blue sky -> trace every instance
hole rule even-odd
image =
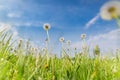
[[[43,45],[44,47],[44,42],[46,38],[46,34],[44,30],[43,29],[43,25],[44,23],[48,23],[51,24],[51,28],[49,32],[51,37],[51,41],[54,45],[55,46],[60,45],[58,40],[60,36],[64,36],[66,40],[72,40],[73,44],[77,44],[78,43],[80,39],[80,35],[83,33],[86,33],[88,41],[92,40],[90,39],[96,37],[100,38],[99,37],[99,35],[106,35],[113,31],[113,30],[117,29],[115,21],[105,21],[101,19],[98,15],[100,11],[101,6],[105,3],[109,1],[110,0],[0,0],[0,23],[7,23],[11,25],[12,25],[13,31],[14,33],[14,31],[18,34],[16,35],[26,39],[30,39],[36,44]],[[98,18],[94,21],[92,21],[96,16]],[[86,28],[86,25],[89,25],[89,28]],[[97,40],[96,43],[100,41],[98,40]],[[91,20],[92,22],[91,24],[90,22]]]

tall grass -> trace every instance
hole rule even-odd
[[[13,47],[12,44],[12,35],[8,35],[7,32],[3,32],[5,31],[1,32],[0,33],[0,80],[120,80],[120,57],[118,56],[112,59],[108,58],[100,58],[99,56],[94,58],[91,58],[85,55],[81,55],[81,53],[74,51],[76,52],[72,54],[77,54],[73,57],[67,56],[69,55],[66,50],[62,51],[67,55],[63,55],[65,56],[61,58],[54,55],[53,56],[49,56],[49,59],[47,59],[48,57],[46,53],[48,49],[45,49],[43,52],[41,49],[37,49],[30,46],[30,42],[25,44],[24,40],[20,41],[16,47]],[[117,52],[118,55],[120,52]],[[88,51],[87,53],[89,53]]]

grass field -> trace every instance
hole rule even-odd
[[[71,45],[71,41],[70,40],[66,42],[62,36],[59,40],[61,44],[61,51],[56,54],[60,54],[62,56],[58,57],[59,56],[53,54],[51,50],[51,43],[49,33],[50,25],[45,23],[43,27],[46,32],[47,36],[46,43],[46,47],[41,49],[42,48],[38,48],[31,45],[31,41],[21,40],[23,39],[18,40],[14,40],[13,35],[8,31],[5,30],[7,29],[1,30],[0,28],[0,80],[120,80],[120,50],[116,48],[116,52],[114,52],[115,56],[109,57],[101,56],[101,49],[100,51],[99,45],[96,45],[93,49],[91,54],[91,52],[90,47],[87,46],[86,41],[86,34],[82,34],[81,37],[82,42],[81,49],[81,53],[79,49],[79,51],[75,48],[71,50],[70,45]],[[116,20],[117,24],[118,24],[118,28],[120,28],[120,2],[112,1],[101,8],[100,13],[101,17],[105,20],[112,20],[112,19]],[[94,22],[98,19],[97,18],[89,22],[91,26]],[[66,47],[62,44],[67,43],[67,47]],[[91,57],[88,55],[92,54],[93,56]],[[102,53],[102,54],[106,54],[107,53]],[[69,55],[73,55],[72,57]],[[28,15],[28,14],[29,13],[25,14]]]
[[[28,40],[26,43],[22,40],[19,40],[19,42],[15,41],[15,42],[12,40],[12,35],[11,35],[6,32],[2,31],[1,33],[0,31],[0,80],[120,80],[120,59],[119,55],[113,58],[101,57],[99,56],[100,52],[98,47],[94,52],[95,57],[93,58],[86,56],[89,54],[89,50],[85,51],[85,48],[82,53],[76,52],[71,54],[75,54],[74,57],[70,57],[66,50],[63,48],[61,52],[62,56],[63,57],[58,57],[54,55],[50,56],[49,55],[49,51],[46,49],[41,49],[33,48],[30,46],[30,42]],[[14,48],[13,45],[14,43],[17,43],[17,46],[16,44]],[[120,54],[119,50],[118,52],[114,54]]]

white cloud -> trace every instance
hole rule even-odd
[[[2,10],[6,8],[2,5],[0,5],[0,10]]]
[[[11,22],[13,26],[19,27],[22,26],[32,26],[32,23],[30,22]]]
[[[85,28],[87,29],[88,28],[93,24],[99,19],[99,14],[98,14],[87,23],[86,24]]]
[[[22,26],[29,27],[33,26],[31,27],[40,27],[44,24],[43,23],[39,21],[35,21],[33,22],[11,22],[12,25],[16,27],[21,27]]]
[[[15,12],[11,12],[13,13],[9,13],[8,12],[7,17],[12,18],[19,18],[23,15],[21,13]]]
[[[88,42],[92,44],[90,45],[93,46],[96,44],[100,45],[101,48],[106,49],[115,49],[120,48],[120,45],[118,44],[117,44],[119,39],[119,35],[118,37],[119,33],[118,30],[114,30],[112,31],[111,31],[107,33],[98,35],[99,36],[94,36],[89,38]]]
[[[5,22],[1,21],[0,24],[0,26],[5,24],[5,23],[9,24],[14,27],[42,27],[44,23],[45,22],[35,21],[30,22],[32,21],[7,21]]]
[[[86,40],[86,41],[91,48],[92,49],[95,45],[99,45],[101,49],[101,51],[105,52],[109,52],[113,50],[113,51],[119,48],[120,48],[120,41],[119,43],[120,39],[119,34],[120,36],[120,30],[113,30],[107,33],[101,34],[95,36],[91,36],[87,39],[89,40]],[[77,42],[76,42],[71,46],[74,47],[80,48],[81,46],[81,42],[79,41]]]

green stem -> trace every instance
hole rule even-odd
[[[50,39],[48,31],[47,30],[47,34],[48,42],[50,42]]]
[[[48,57],[49,51],[49,45],[50,39],[48,31],[47,32],[47,36],[48,40],[46,44],[48,45],[46,45],[47,47],[47,66],[49,62],[49,55]]]
[[[116,18],[117,23],[118,25],[119,30],[120,28],[120,18]]]

